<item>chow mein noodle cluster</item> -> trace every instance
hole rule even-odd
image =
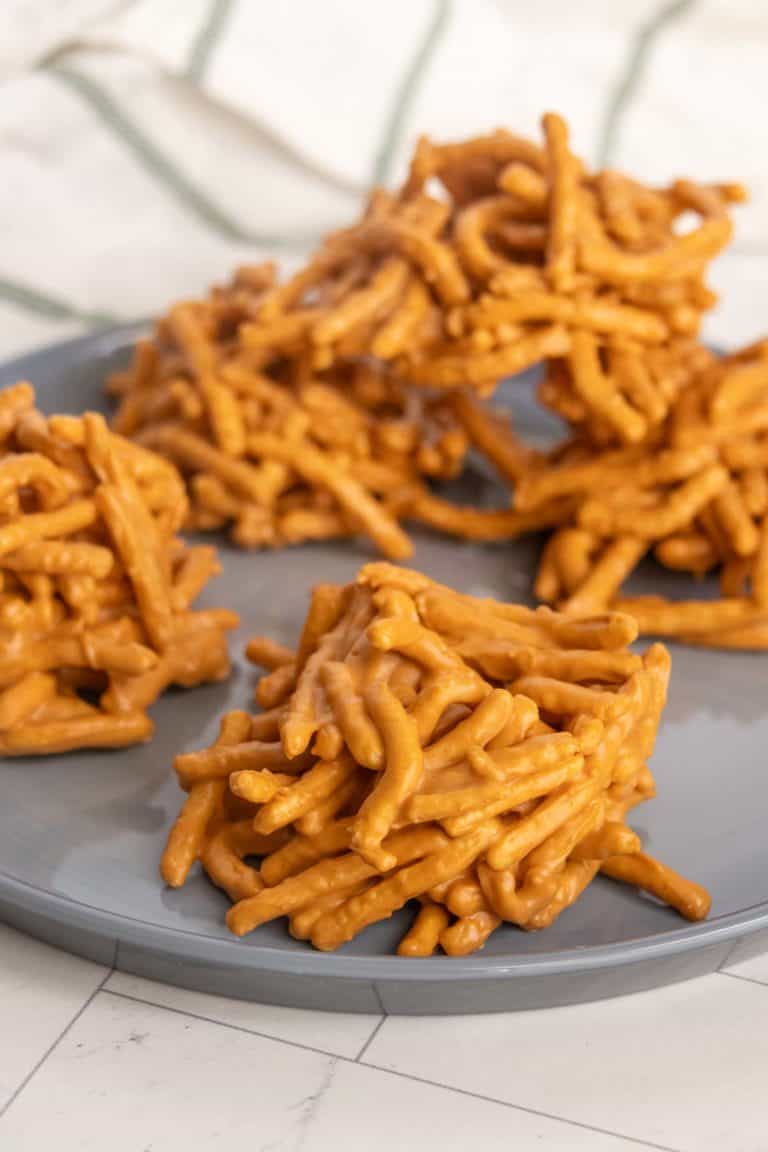
[[[231,611],[193,611],[192,602],[219,568],[213,548],[187,546],[176,534],[187,509],[182,480],[168,461],[111,432],[100,414],[44,417],[36,408],[32,386],[21,383],[0,393],[0,755],[33,755],[94,746],[123,746],[149,739],[154,728],[146,710],[170,684],[189,686],[226,677],[230,673],[226,634],[238,621]]]
[[[233,902],[226,923],[239,936],[267,921],[287,917],[291,933],[323,950],[333,950],[414,900],[418,915],[399,948],[401,955],[428,956],[438,947],[452,956],[477,950],[503,920],[526,929],[544,928],[574,902],[599,872],[652,893],[692,920],[707,915],[708,894],[646,854],[626,820],[628,812],[656,792],[648,765],[667,691],[669,656],[660,644],[638,656],[626,647],[637,636],[633,619],[618,613],[570,616],[461,595],[413,571],[372,563],[349,586],[321,585],[315,589],[296,653],[260,636],[249,644],[249,658],[268,669],[255,690],[262,713],[231,712],[223,718],[219,738],[211,748],[177,756],[174,769],[187,795],[161,861],[164,879],[181,886],[196,859]]]
[[[245,548],[278,547],[310,540],[326,540],[364,533],[385,556],[398,560],[409,555],[412,547],[394,512],[394,495],[420,487],[422,478],[449,478],[461,473],[469,439],[451,406],[439,395],[408,389],[402,381],[384,376],[374,365],[350,362],[320,376],[308,372],[302,359],[281,359],[247,346],[248,316],[258,308],[272,274],[268,267],[242,270],[230,286],[214,291],[207,300],[178,303],[158,325],[154,339],[138,343],[131,368],[113,375],[110,387],[120,399],[114,429],[171,459],[187,477],[191,507],[186,527],[202,530],[230,527],[233,542]]]
[[[545,546],[534,588],[539,599],[571,612],[599,611],[611,604],[635,616],[642,632],[668,636],[710,647],[768,649],[768,343],[763,342],[711,362],[690,381],[657,431],[638,446],[597,449],[578,434],[521,478],[515,490],[515,504],[521,513],[551,506],[554,499],[575,501],[565,520]],[[718,571],[720,598],[713,600],[667,600],[656,596],[619,599],[620,586],[649,551],[664,567],[696,576]]]

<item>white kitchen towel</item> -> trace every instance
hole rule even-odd
[[[455,138],[501,125],[535,134],[542,110],[560,109],[571,122],[575,148],[593,163],[610,163],[657,181],[681,175],[746,181],[754,200],[738,212],[736,245],[718,262],[713,279],[725,300],[707,326],[710,337],[730,345],[768,329],[761,302],[768,287],[768,121],[762,112],[768,101],[768,7],[760,0],[392,0],[385,4],[364,0],[3,0],[0,10],[0,205],[0,353],[8,353],[92,326],[155,313],[175,298],[197,294],[239,262],[270,256],[293,266],[323,232],[353,218],[370,183],[398,181],[419,133]]]

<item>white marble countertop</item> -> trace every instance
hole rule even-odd
[[[627,1152],[641,1148],[694,1152],[765,1152],[768,1146],[764,1075],[768,1064],[768,956],[666,989],[581,1006],[488,1016],[415,1018],[331,1014],[270,1007],[189,992],[118,973],[52,949],[0,925],[0,1149],[11,1152],[202,1152],[247,1148],[251,1152],[334,1152],[359,1147],[368,1152],[468,1152],[581,1152]]]

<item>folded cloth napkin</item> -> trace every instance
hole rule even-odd
[[[747,181],[755,198],[738,216],[738,243],[718,264],[714,286],[728,294],[726,303],[710,322],[710,336],[730,344],[768,328],[759,308],[768,277],[768,179],[765,168],[768,123],[759,112],[768,96],[768,14],[761,0],[580,0],[543,0],[523,5],[512,0],[391,0],[386,4],[363,4],[350,0],[285,0],[269,5],[241,0],[5,0],[0,15],[0,209],[4,225],[0,269],[0,354],[96,325],[153,314],[175,298],[194,295],[240,262],[270,256],[294,266],[323,232],[356,216],[370,183],[398,181],[419,133],[456,138],[502,125],[535,134],[542,110],[560,109],[571,122],[575,148],[592,162],[624,167],[648,179],[667,180],[679,175]]]

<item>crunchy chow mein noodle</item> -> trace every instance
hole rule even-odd
[[[174,459],[190,479],[194,523],[204,528],[233,522],[235,540],[244,546],[277,545],[375,528],[372,500],[421,478],[453,476],[461,467],[468,436],[494,459],[493,442],[466,403],[454,409],[433,391],[468,386],[486,394],[503,378],[544,359],[552,366],[542,386],[542,401],[595,434],[634,444],[659,422],[702,351],[695,340],[702,314],[715,300],[703,281],[707,263],[730,238],[729,206],[745,196],[739,185],[680,182],[652,189],[611,170],[592,174],[571,151],[567,126],[559,116],[543,117],[544,146],[501,132],[455,144],[418,143],[407,181],[397,194],[375,190],[359,223],[331,235],[304,267],[281,284],[272,265],[242,268],[228,287],[216,289],[207,300],[180,302],[159,322],[154,339],[139,343],[131,370],[114,375],[111,388],[121,397],[116,430],[147,440]],[[394,559],[408,553],[392,524],[379,546]],[[698,227],[679,236],[678,221],[698,215]]]
[[[227,611],[194,611],[191,604],[220,567],[213,547],[188,547],[176,534],[186,513],[186,497],[180,476],[168,461],[110,431],[99,413],[45,418],[35,407],[31,386],[22,383],[0,393],[0,755],[35,755],[85,747],[117,747],[148,740],[154,730],[146,709],[170,684],[189,686],[223,678],[230,672],[226,634],[238,621]]]
[[[657,430],[641,444],[623,448],[595,446],[578,433],[546,459],[540,457],[516,485],[514,503],[520,515],[550,508],[555,500],[575,502],[544,550],[535,585],[539,598],[566,611],[589,612],[615,607],[636,617],[641,631],[717,648],[768,648],[768,343],[761,342],[711,363],[691,379]],[[621,585],[649,552],[663,567],[697,576],[718,571],[721,600],[667,600],[657,596],[621,598]]]
[[[655,793],[648,763],[666,696],[670,660],[658,643],[639,656],[627,648],[638,632],[632,617],[614,612],[574,617],[464,596],[411,571],[381,563],[364,566],[353,585],[317,587],[296,655],[259,636],[247,648],[269,677],[289,668],[266,714],[231,713],[224,717],[218,742],[210,749],[178,756],[174,767],[187,797],[169,837],[161,868],[167,884],[182,885],[196,859],[233,902],[226,923],[239,936],[268,921],[286,917],[291,933],[329,951],[414,901],[418,912],[397,949],[402,956],[461,955],[477,950],[504,921],[529,930],[545,927],[574,902],[598,873],[635,885],[692,920],[707,916],[708,893],[641,851],[640,839],[625,822],[629,810]]]

